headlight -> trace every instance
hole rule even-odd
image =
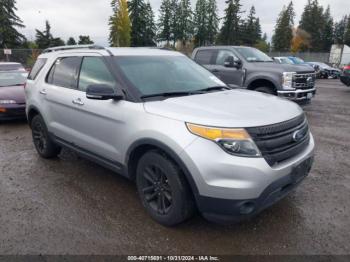
[[[187,123],[186,125],[190,132],[196,135],[215,142],[225,151],[230,154],[243,157],[260,157],[261,153],[250,136],[245,129],[239,128],[236,129],[232,128],[219,128],[203,126]]]
[[[13,100],[0,100],[0,104],[16,104],[17,102]]]
[[[282,85],[283,89],[294,89],[293,86],[293,78],[294,74],[297,74],[294,72],[284,72],[282,78]]]

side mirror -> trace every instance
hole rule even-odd
[[[100,85],[89,85],[87,88],[86,92],[86,96],[88,99],[99,100],[107,100],[111,99],[120,100],[124,98],[123,95],[117,94],[115,90],[111,87],[107,85],[102,85],[104,84]]]
[[[241,66],[241,62],[240,60],[236,60],[233,56],[228,56],[225,61],[224,64],[225,67],[238,68],[242,67]]]

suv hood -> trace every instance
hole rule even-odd
[[[299,73],[310,72],[314,72],[313,66],[304,64],[306,65],[299,64],[301,65],[284,64],[280,64],[272,62],[266,62],[264,63],[250,63],[254,66],[254,70],[261,71],[273,71],[282,73],[285,72],[294,72]]]
[[[237,89],[239,90],[232,90],[205,94],[188,96],[183,97],[171,98],[162,101],[150,102],[144,103],[145,111],[149,113],[181,121],[204,125],[222,127],[250,127],[263,126],[282,122],[291,119],[300,115],[303,111],[296,103],[279,98],[274,96],[252,91]]]

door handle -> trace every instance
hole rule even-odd
[[[42,89],[42,91],[41,89],[39,93],[42,95],[47,95],[47,93],[46,89]]]
[[[84,106],[84,102],[81,102],[83,101],[79,98],[76,98],[78,99],[72,100],[72,102],[73,104],[82,106],[83,104]]]

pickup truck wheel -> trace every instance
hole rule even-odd
[[[47,128],[43,119],[40,115],[36,115],[32,120],[31,123],[32,135],[34,144],[37,151],[40,156],[44,158],[53,158],[57,156],[60,152],[61,148],[58,146],[50,139]]]
[[[194,212],[194,201],[189,187],[179,167],[170,159],[159,151],[154,150],[148,152],[142,156],[138,163],[137,170],[136,179],[138,191],[143,205],[152,218],[162,225],[169,226],[173,226],[186,220],[192,216]]]
[[[259,87],[255,89],[255,91],[264,93],[268,94],[275,95],[275,94],[274,90],[270,87]]]

